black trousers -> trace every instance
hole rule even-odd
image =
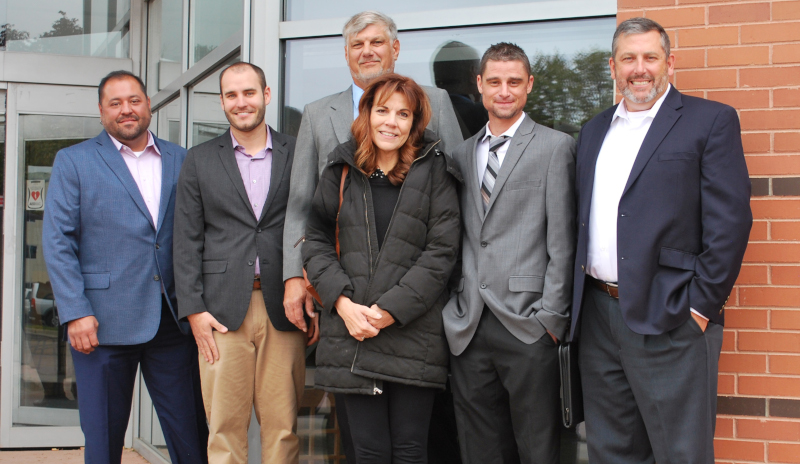
[[[560,420],[559,371],[556,345],[547,333],[532,345],[525,344],[509,333],[489,308],[485,307],[477,330],[467,349],[460,356],[451,356],[452,385],[462,459],[465,464],[559,464],[561,424]]]
[[[390,382],[383,382],[383,393],[378,395],[344,394],[338,396],[343,398],[355,455],[355,464],[426,464],[428,429],[436,390]]]
[[[581,316],[579,365],[581,370],[589,457],[591,464],[631,464],[649,463],[714,464],[713,438],[715,425],[718,363],[722,342],[723,327],[710,322],[704,334],[693,318],[671,331],[658,335],[640,335],[629,329],[622,318],[619,301],[597,289],[587,285]]]

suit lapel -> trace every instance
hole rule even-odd
[[[352,90],[352,86],[347,90],[339,94],[331,103],[329,116],[339,144],[346,142],[350,137],[351,127],[354,120],[353,115]]]
[[[128,192],[134,202],[155,229],[152,217],[145,203],[137,185],[127,165],[122,157],[123,155],[119,152],[107,133],[104,131],[95,139],[98,145],[97,149],[100,155]]]
[[[220,138],[218,154],[230,180],[234,185],[250,214],[255,217],[249,200],[235,156],[234,149],[231,141],[230,128]]]
[[[478,211],[478,215],[483,222],[484,216],[484,212],[482,198],[480,191],[482,179],[478,179],[477,168],[477,157],[476,150],[478,142],[485,136],[486,130],[486,126],[473,138],[472,145],[467,157],[467,179],[467,189],[472,192],[474,203]]]
[[[161,154],[162,166],[161,193],[160,198],[158,220],[156,229],[159,231],[163,223],[164,219],[172,193],[172,187],[175,182],[175,154],[168,150],[159,143],[158,139],[154,137],[154,140]]]
[[[524,118],[513,137],[509,142],[509,146],[499,171],[486,212],[487,216],[491,209],[510,174],[522,155],[524,151],[535,135],[533,130],[536,123],[525,114]]]
[[[655,151],[680,117],[682,115],[676,110],[682,107],[682,104],[679,91],[672,88],[657,113],[644,139],[633,165],[622,195],[626,193],[641,173]]]
[[[286,142],[281,134],[277,133],[270,127],[269,129],[272,137],[272,154],[270,183],[268,195],[263,206],[259,222],[263,220],[277,192],[284,177],[284,173],[288,162],[289,153],[286,147]]]

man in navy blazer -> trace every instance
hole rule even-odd
[[[119,463],[130,413],[135,378],[139,364],[157,412],[173,463],[206,463],[207,430],[200,393],[196,346],[186,323],[178,323],[172,259],[173,225],[176,183],[186,150],[154,136],[147,130],[151,119],[150,102],[141,79],[126,71],[114,71],[104,78],[99,85],[99,107],[104,130],[97,137],[60,151],[55,158],[45,206],[43,241],[45,259],[59,310],[60,322],[67,325],[76,375],[81,426],[85,437],[85,463]]]
[[[722,342],[724,305],[739,273],[752,222],[749,203],[750,185],[742,147],[737,111],[723,104],[683,95],[669,85],[675,59],[669,50],[669,37],[660,25],[642,17],[621,22],[613,38],[610,69],[624,101],[593,118],[580,132],[577,158],[578,242],[574,276],[572,338],[579,338],[589,460],[593,463],[713,463],[718,361]]]

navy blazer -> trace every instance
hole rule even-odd
[[[43,229],[43,249],[61,324],[93,314],[99,322],[97,336],[101,345],[129,345],[147,342],[155,336],[161,321],[163,284],[173,315],[177,315],[173,267],[172,244],[176,181],[187,150],[175,144],[155,138],[162,160],[162,182],[158,221],[154,224],[150,213],[127,165],[107,133],[103,131],[97,137],[59,151],[55,158],[46,198]],[[181,323],[181,331],[188,333],[188,323]]]
[[[632,331],[642,334],[662,334],[682,324],[690,317],[690,306],[716,324],[724,324],[723,307],[739,273],[752,222],[750,206],[750,183],[742,147],[739,120],[735,109],[724,104],[684,95],[672,87],[653,121],[638,153],[619,203],[617,221],[617,239],[619,299],[623,319]],[[588,227],[596,161],[616,108],[615,106],[595,117],[582,128],[578,142],[576,186],[578,206],[578,242],[574,276],[572,338],[578,326],[584,289],[588,242]]]

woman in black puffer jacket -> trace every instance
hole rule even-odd
[[[341,394],[347,414],[358,464],[373,463],[426,463],[428,427],[435,391],[446,387],[448,350],[443,330],[441,311],[448,297],[447,283],[456,262],[460,240],[460,219],[456,185],[462,179],[455,167],[437,147],[439,139],[425,128],[432,112],[425,93],[412,79],[389,73],[368,86],[359,104],[359,116],[352,125],[353,138],[332,151],[316,191],[308,221],[303,256],[308,278],[321,298],[320,341],[317,349],[315,383],[318,388]],[[341,210],[338,201],[344,166],[349,166],[344,182]],[[335,232],[338,212],[340,256],[337,260]]]

